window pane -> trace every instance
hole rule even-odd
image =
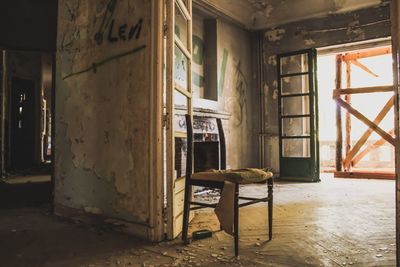
[[[282,142],[282,149],[283,157],[288,157],[305,158],[309,158],[310,156],[310,139],[283,139]]]
[[[187,49],[188,45],[188,22],[184,16],[181,10],[177,4],[175,4],[175,34],[185,46]]]
[[[186,110],[187,110],[188,98],[184,95],[179,92],[180,91],[174,90],[174,101],[175,107],[176,109],[183,108]]]
[[[282,136],[309,136],[310,134],[310,120],[309,116],[304,118],[283,118],[282,121]]]
[[[174,77],[175,83],[183,89],[188,91],[188,60],[187,58],[179,48],[175,44],[175,48],[174,69]]]
[[[295,55],[281,58],[281,73],[282,75],[289,74],[305,72],[308,72],[308,54],[301,54],[299,55]]]
[[[175,171],[174,175],[175,179],[185,176],[186,168],[187,147],[187,138],[179,137],[175,137]]]
[[[309,96],[298,96],[294,97],[286,97],[282,98],[282,113],[284,116],[291,115],[309,115],[310,113],[310,109]]]
[[[173,124],[174,122],[175,146],[175,170],[174,177],[177,178],[183,177],[185,175],[186,167],[187,145],[187,128],[185,115],[188,114],[188,106],[187,104],[188,98],[183,95],[178,91],[174,90],[174,103],[175,101]]]
[[[309,75],[298,75],[300,76],[283,77],[281,81],[281,91],[282,95],[296,94],[305,93],[309,93]]]

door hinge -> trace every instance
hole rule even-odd
[[[169,113],[167,113],[163,115],[162,122],[163,128],[166,127],[164,128],[169,129],[170,118]]]

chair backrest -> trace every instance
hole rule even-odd
[[[217,124],[219,137],[220,151],[220,168],[221,170],[225,170],[226,168],[226,145],[224,131],[222,126],[222,122],[220,118],[217,118]]]
[[[193,132],[192,119],[190,115],[186,113],[185,117],[186,121],[187,133],[187,146],[186,165],[186,177],[190,179],[191,176],[193,171]]]

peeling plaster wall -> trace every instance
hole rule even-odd
[[[223,16],[226,18],[228,18],[234,22],[239,24],[249,30],[252,26],[253,20],[253,15],[255,11],[253,7],[245,0],[193,0],[194,6],[199,5],[208,9],[212,11],[215,15],[219,16]]]
[[[144,225],[148,225],[150,190],[149,186],[150,138],[150,41],[151,1],[143,0],[59,0],[56,89],[56,125],[55,198],[56,208],[67,207],[106,217],[110,217]]]
[[[228,167],[234,168],[253,167],[258,167],[258,138],[259,128],[258,124],[259,120],[259,98],[256,81],[255,70],[252,60],[253,53],[252,46],[252,37],[249,32],[229,23],[222,21],[218,21],[218,84],[218,109],[232,114],[229,119],[224,125],[224,129],[227,141],[227,161]]]
[[[252,16],[253,20],[253,28],[259,29],[263,29],[277,25],[282,25],[287,23],[325,16],[332,14],[337,14],[357,10],[374,6],[378,6],[384,3],[390,2],[386,0],[326,0],[322,1],[318,0],[300,0],[292,1],[270,0],[245,0],[252,5],[254,12]]]
[[[390,36],[390,10],[388,5],[384,6],[360,10],[347,13],[332,15],[323,18],[307,20],[302,22],[292,23],[265,30],[261,32],[261,37],[263,41],[263,68],[264,114],[265,121],[264,130],[269,136],[266,140],[265,145],[266,149],[265,154],[266,159],[265,165],[273,167],[275,170],[279,170],[279,143],[278,135],[279,131],[278,110],[278,97],[277,64],[276,55],[282,53],[311,48],[316,48],[386,37]]]
[[[232,21],[248,29],[254,30],[270,28],[271,27],[297,21],[303,21],[303,20],[354,11],[359,9],[388,4],[391,0],[300,0],[293,1],[271,0],[193,0],[194,4],[202,6],[212,10],[215,15],[224,16],[228,18]]]

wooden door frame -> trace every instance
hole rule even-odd
[[[151,10],[151,41],[150,64],[150,131],[151,140],[149,152],[151,161],[147,162],[150,176],[148,180],[149,184],[149,223],[148,240],[156,242],[164,240],[164,216],[163,212],[164,204],[164,182],[163,175],[164,157],[163,153],[164,149],[163,142],[164,142],[163,133],[163,100],[164,54],[164,0],[153,0]]]
[[[311,182],[320,182],[319,151],[319,138],[318,134],[319,130],[318,113],[318,91],[316,77],[316,67],[317,51],[314,49],[303,49],[296,51],[290,52],[277,55],[278,81],[278,103],[279,125],[279,155],[280,179]],[[303,138],[305,141],[304,137],[296,136],[283,137],[283,125],[282,118],[309,118],[310,131],[308,139],[309,141],[310,157],[283,157],[283,139]],[[309,114],[303,114],[284,116],[282,113],[282,109],[284,96],[282,93],[282,80],[286,77],[298,76],[301,75],[308,75],[309,92],[304,94],[297,93],[295,94],[288,94],[296,97],[301,96],[309,96]],[[282,74],[281,66],[282,58],[285,58],[298,55],[307,55],[308,72],[288,74]],[[297,166],[304,165],[304,161],[308,161],[309,165],[309,176],[294,176],[283,172],[282,164],[283,166],[286,160],[286,164],[296,164]]]
[[[166,98],[166,109],[165,120],[166,140],[163,142],[166,146],[166,184],[165,182],[167,203],[165,216],[167,220],[166,231],[167,239],[171,240],[175,238],[177,234],[175,220],[181,214],[175,215],[175,211],[176,207],[175,198],[177,188],[184,189],[184,179],[175,179],[174,171],[175,161],[175,136],[178,136],[174,129],[175,109],[174,95],[175,91],[182,94],[187,100],[187,113],[192,116],[192,61],[191,57],[192,53],[192,21],[193,17],[192,6],[192,0],[188,0],[186,4],[183,0],[165,0],[166,16],[165,21],[166,39],[166,73],[166,84],[165,88]],[[174,65],[175,47],[179,48],[187,60],[187,88],[181,88],[176,83],[174,77]],[[180,11],[187,21],[187,42],[186,47],[175,34],[175,16],[177,11],[174,9],[178,6]],[[183,215],[183,206],[182,208],[182,217]],[[179,187],[177,186],[179,182]]]
[[[396,143],[395,150],[396,172],[396,196],[395,200],[396,204],[396,258],[397,266],[400,266],[400,203],[400,156],[399,133],[400,133],[399,126],[399,92],[400,88],[399,83],[399,73],[400,75],[399,67],[400,45],[400,5],[399,0],[393,0],[391,3],[391,10],[392,40],[393,66],[394,85],[395,99],[395,137]]]

